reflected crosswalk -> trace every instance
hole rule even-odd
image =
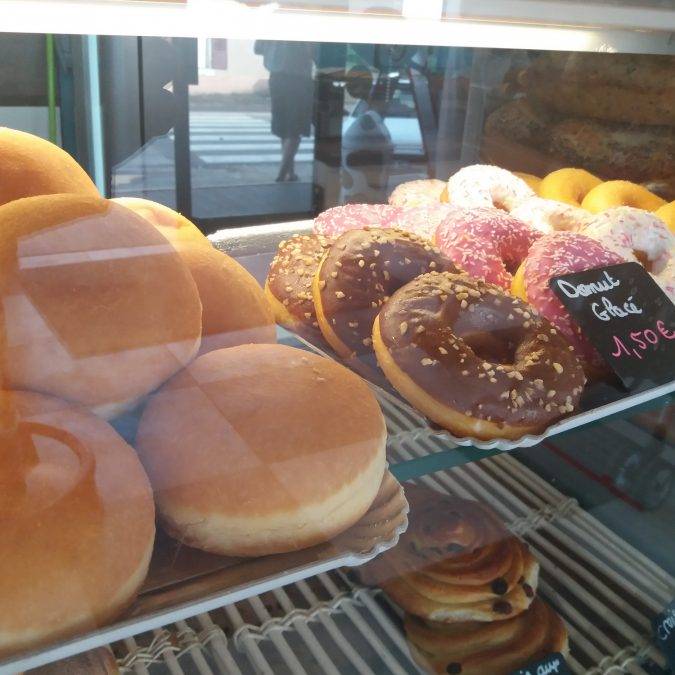
[[[218,166],[236,164],[275,163],[281,161],[281,149],[280,140],[270,132],[270,113],[233,113],[210,111],[195,111],[190,113],[190,128],[191,150],[205,165]],[[296,156],[296,162],[308,162],[313,160],[313,138],[303,138]]]

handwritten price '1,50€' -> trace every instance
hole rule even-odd
[[[656,347],[661,339],[671,340],[675,339],[675,331],[669,331],[661,320],[656,321],[656,330],[648,329],[632,332],[628,335],[632,343],[627,347],[624,340],[618,336],[614,335],[613,338],[616,351],[612,352],[612,356],[618,358],[624,355],[629,357],[634,356],[640,359],[643,358],[640,352],[648,349],[650,345]]]

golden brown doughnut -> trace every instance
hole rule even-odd
[[[337,353],[344,358],[372,350],[372,324],[382,305],[393,292],[417,276],[430,270],[457,271],[457,267],[427,240],[410,233],[392,229],[376,229],[350,230],[337,238],[322,260],[313,281],[313,295],[318,323],[324,337]]]
[[[110,621],[131,603],[147,574],[155,536],[155,511],[151,486],[134,450],[108,424],[81,407],[55,398],[25,391],[0,392],[0,405],[5,413],[0,434],[0,527],[3,531],[0,558],[0,660],[13,652],[69,638],[79,632],[95,630]]]
[[[195,282],[181,257],[153,225],[127,208],[107,200],[70,194],[29,197],[0,206],[0,299],[4,307],[4,316],[0,316],[0,334],[12,335],[0,353],[0,368],[7,387],[43,392],[83,404],[107,419],[129,408],[192,360],[200,347],[202,307]]]
[[[472,621],[450,624],[426,621],[407,613],[404,619],[404,626],[414,660],[423,668],[442,675],[452,674],[471,675],[508,675],[518,669],[558,652],[564,655],[568,652],[568,639],[567,630],[562,620],[552,608],[540,598],[536,598],[527,610],[507,620],[489,623]]]
[[[580,363],[566,339],[546,320],[536,315],[532,307],[495,286],[464,275],[432,272],[419,277],[394,293],[384,306],[374,324],[373,341],[378,362],[391,384],[421,412],[456,435],[485,439],[498,438],[519,438],[526,434],[538,433],[563,415],[573,411],[580,397],[585,381]]]
[[[213,351],[199,357],[154,394],[143,411],[135,443],[153,485],[158,511],[168,532],[185,544],[222,555],[257,556],[297,550],[329,540],[353,525],[367,512],[378,492],[385,471],[386,425],[377,400],[367,383],[350,370],[328,358],[283,345],[252,344]]]
[[[67,193],[91,197],[100,197],[98,190],[88,175],[70,155],[53,143],[31,134],[0,126],[0,206],[11,201],[34,196]]]
[[[415,486],[406,486],[406,495],[411,506],[408,529],[398,545],[373,563],[369,573],[391,598],[407,612],[428,620],[452,623],[460,621],[502,621],[524,611],[531,603],[536,591],[539,566],[525,544],[509,533],[492,509],[479,502],[447,495]]]
[[[265,286],[265,292],[277,322],[293,331],[314,333],[319,331],[312,294],[313,279],[324,253],[330,246],[330,239],[320,234],[296,234],[279,243],[277,252],[270,266]]]

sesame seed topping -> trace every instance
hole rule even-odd
[[[429,366],[434,364],[434,360],[430,358],[426,358],[426,357],[422,359],[421,360],[421,364],[424,366]]]
[[[360,261],[359,259],[358,266],[361,268],[365,267],[365,262],[362,258]]]
[[[335,279],[336,277],[337,279],[337,273],[336,271],[332,271],[330,274],[331,278]]]
[[[549,390],[547,393],[547,398],[551,399],[552,398],[555,396],[556,392],[555,390]]]
[[[339,299],[345,298],[345,293],[341,291],[337,291],[336,293],[335,291],[335,296]]]
[[[441,354],[447,355],[448,353],[448,352],[444,347],[440,346],[439,345],[438,350]]]
[[[562,365],[556,362],[555,362],[552,364],[557,373],[560,374],[563,372],[563,368]]]

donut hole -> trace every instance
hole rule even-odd
[[[655,261],[651,260],[646,252],[641,250],[633,250],[633,255],[637,260],[645,269],[645,270],[651,274],[658,274],[659,270],[656,269]]]
[[[518,343],[515,336],[512,331],[495,331],[491,332],[478,332],[466,334],[461,336],[464,342],[478,358],[486,362],[505,365],[514,365],[516,358],[516,354]]]

